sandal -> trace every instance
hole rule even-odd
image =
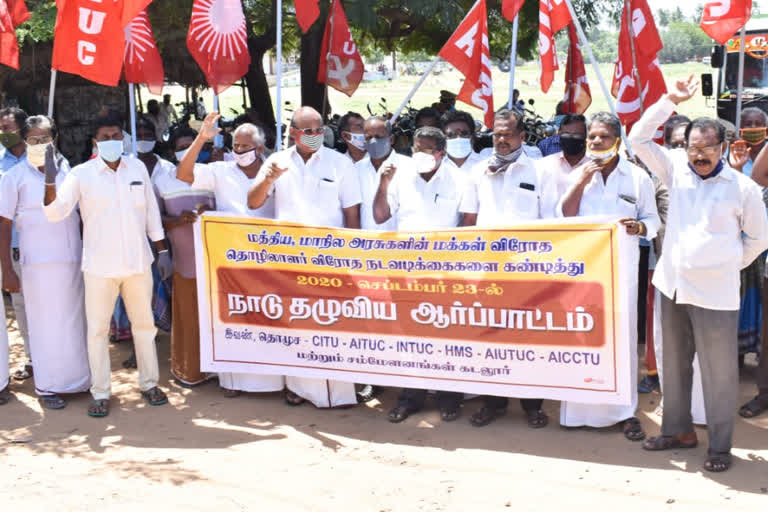
[[[697,437],[695,431],[677,436],[663,436],[665,435],[654,436],[645,440],[642,445],[642,448],[648,451],[658,451],[681,448],[684,449],[688,449],[695,448],[698,444]]]
[[[306,400],[298,395],[292,391],[286,390],[284,398],[286,403],[291,406],[298,406],[303,404]]]
[[[57,395],[48,395],[40,397],[40,401],[43,407],[54,410],[58,409],[62,409],[66,407],[67,403],[64,399]]]
[[[632,417],[628,419],[621,422],[622,431],[626,439],[633,441],[640,441],[645,439],[645,433],[641,424],[636,417]]]
[[[707,471],[714,472],[723,472],[727,470],[731,467],[732,463],[732,457],[730,453],[725,453],[721,454],[709,454],[703,466]]]
[[[97,399],[92,401],[88,408],[87,412],[88,416],[95,417],[104,417],[108,416],[109,412],[109,399]]]
[[[136,369],[137,367],[137,363],[135,351],[129,358],[122,362],[122,364],[123,368],[128,369]]]
[[[541,410],[537,410],[535,411],[526,411],[527,417],[528,426],[535,429],[547,427],[548,423],[548,415]]]
[[[440,411],[441,420],[445,422],[449,422],[454,421],[460,416],[460,406],[456,405],[451,405],[451,406],[443,408]]]
[[[224,397],[229,398],[233,398],[238,397],[241,393],[242,392],[238,390],[222,388],[222,392]]]
[[[744,405],[739,410],[739,415],[745,418],[753,418],[758,416],[767,410],[768,410],[768,398],[764,395],[758,395]]]
[[[405,406],[398,406],[389,411],[388,416],[388,420],[392,423],[399,423],[403,421],[409,417],[411,413],[416,412],[416,410]]]
[[[0,390],[0,405],[4,405],[7,404],[10,398],[10,389],[8,384],[4,389]]]
[[[163,405],[168,403],[167,395],[158,387],[156,386],[148,390],[140,392],[147,401],[151,406],[158,406]]]
[[[33,376],[33,369],[32,365],[27,364],[13,373],[13,378],[20,381],[28,379]]]
[[[507,408],[494,409],[489,407],[483,406],[479,411],[470,416],[469,422],[472,426],[481,427],[488,425],[498,418],[503,416],[507,413]]]

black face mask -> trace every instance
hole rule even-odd
[[[563,151],[564,155],[569,156],[575,156],[580,154],[584,152],[586,148],[586,139],[578,137],[560,135],[560,145]]]

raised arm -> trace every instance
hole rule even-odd
[[[758,184],[765,187],[768,186],[768,144],[765,144],[761,150],[753,163],[752,173],[751,178]]]
[[[761,191],[757,186],[745,187],[744,193],[744,197],[742,223],[742,234],[743,256],[741,268],[744,268],[751,264],[768,246],[768,217],[766,214]]]
[[[206,117],[197,136],[190,147],[187,150],[184,156],[177,167],[176,173],[176,177],[180,180],[190,184],[194,183],[194,169],[199,153],[206,142],[216,136],[222,130],[215,125],[220,117],[218,112],[210,112]]]
[[[80,182],[78,172],[74,170],[67,173],[64,179],[58,187],[56,185],[56,178],[59,171],[59,167],[56,162],[53,146],[52,145],[47,148],[46,152],[44,170],[45,170],[44,201],[43,211],[49,222],[58,222],[64,219],[70,214],[77,204],[80,198]]]
[[[373,216],[376,223],[381,224],[387,221],[391,218],[391,210],[388,197],[390,184],[397,171],[397,167],[389,162],[382,170],[379,186],[374,198],[373,211]]]

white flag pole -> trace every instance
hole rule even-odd
[[[213,110],[219,113],[220,119],[222,114],[219,109],[219,98],[218,94],[214,91],[213,104]],[[223,148],[223,135],[220,133],[214,137],[214,147],[219,148]],[[218,124],[218,120],[216,125],[218,128],[219,122]]]
[[[508,109],[512,109],[513,105],[514,82],[515,76],[516,58],[518,37],[519,19],[519,14],[517,14],[514,19],[513,24],[513,31],[511,44],[510,57],[509,95],[508,102]]]
[[[745,43],[745,27],[742,27],[740,31],[740,43],[738,65],[737,93],[736,116],[735,120],[736,136],[740,137],[741,116],[742,104],[743,82]]]
[[[282,0],[277,0],[276,5],[276,25],[277,29],[276,36],[276,63],[277,67],[276,72],[276,124],[275,151],[280,151],[282,144],[282,96],[281,92],[282,82]]]
[[[128,83],[129,99],[129,110],[131,130],[132,144],[132,155],[135,156],[137,155],[137,139],[136,116],[135,91],[135,87],[133,83]]]
[[[52,119],[53,118],[54,106],[55,88],[56,84],[57,70],[53,69],[52,68],[49,88],[49,92],[48,105],[47,116]]]
[[[399,117],[402,111],[407,105],[428,76],[432,71],[441,59],[438,55],[432,62],[422,75],[419,80],[414,86],[395,112],[393,116],[390,121],[393,125]]]
[[[596,74],[603,93],[609,106],[611,113],[618,117],[614,102],[609,90],[600,72],[598,64],[595,59],[590,46],[589,42],[586,37],[581,24],[577,17],[574,9],[571,0],[565,0],[575,27],[582,45],[586,50],[594,70]],[[621,124],[621,137],[627,152],[630,157],[634,156],[630,146],[629,146],[624,126]]]

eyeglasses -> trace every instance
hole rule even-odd
[[[678,143],[674,143],[670,144],[669,148],[672,149],[676,149],[685,148],[685,142],[676,142]]]
[[[34,145],[45,144],[49,143],[53,141],[53,137],[49,135],[43,135],[41,136],[32,136],[25,138],[25,142],[30,145]]]
[[[301,133],[305,135],[317,135],[324,134],[324,129],[321,127],[316,129],[310,128],[306,128],[304,129],[292,128],[296,131]]]
[[[690,146],[686,148],[686,151],[689,156],[695,156],[701,153],[707,156],[712,156],[718,153],[718,148],[722,145],[719,142],[712,145],[707,146],[699,147]]]
[[[457,130],[459,131],[454,131],[446,132],[445,134],[447,139],[464,138],[470,138],[472,134],[467,130]]]

